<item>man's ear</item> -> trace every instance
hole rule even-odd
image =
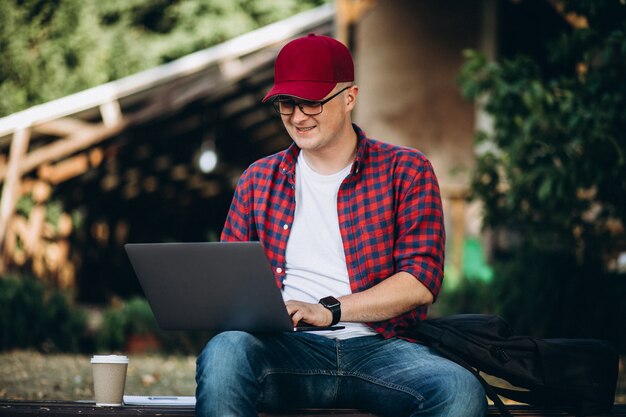
[[[349,111],[350,111],[355,107],[357,96],[358,96],[359,88],[357,85],[353,85],[347,90],[346,91],[346,95],[344,96],[345,102],[347,106]]]

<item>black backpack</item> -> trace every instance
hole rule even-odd
[[[524,336],[515,336],[509,325],[500,316],[476,314],[462,314],[425,320],[416,327],[416,338],[434,348],[442,355],[470,370],[482,383],[487,395],[499,409],[503,417],[511,415],[497,395],[519,402],[540,406],[567,409],[578,416],[610,412],[613,406],[618,374],[618,353],[608,342],[596,339],[540,339]],[[487,383],[480,372],[505,380],[516,388],[504,388]]]

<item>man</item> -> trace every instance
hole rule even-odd
[[[359,408],[384,416],[483,416],[486,412],[486,399],[481,385],[467,370],[441,357],[412,338],[412,327],[426,316],[427,308],[437,296],[443,276],[444,226],[438,184],[430,164],[421,152],[372,140],[350,120],[359,91],[354,82],[354,65],[348,48],[332,38],[312,34],[287,43],[276,59],[274,85],[263,101],[271,101],[294,143],[286,150],[255,162],[240,178],[221,238],[225,241],[261,240],[284,296],[286,307],[295,325],[304,322],[321,327],[340,322],[345,329],[307,333],[255,334],[233,331],[218,334],[206,346],[197,361],[197,416],[255,416],[258,410],[280,410],[298,408]]]

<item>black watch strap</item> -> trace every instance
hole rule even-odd
[[[332,296],[328,296],[321,299],[319,301],[320,304],[331,311],[332,315],[332,319],[331,326],[336,324],[340,321],[341,315],[341,304],[339,300]]]

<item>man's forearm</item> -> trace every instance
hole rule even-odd
[[[417,279],[406,271],[395,274],[376,285],[364,291],[340,297],[341,305],[341,321],[352,322],[376,322],[396,317],[421,305],[431,305],[434,299],[433,294]]]

